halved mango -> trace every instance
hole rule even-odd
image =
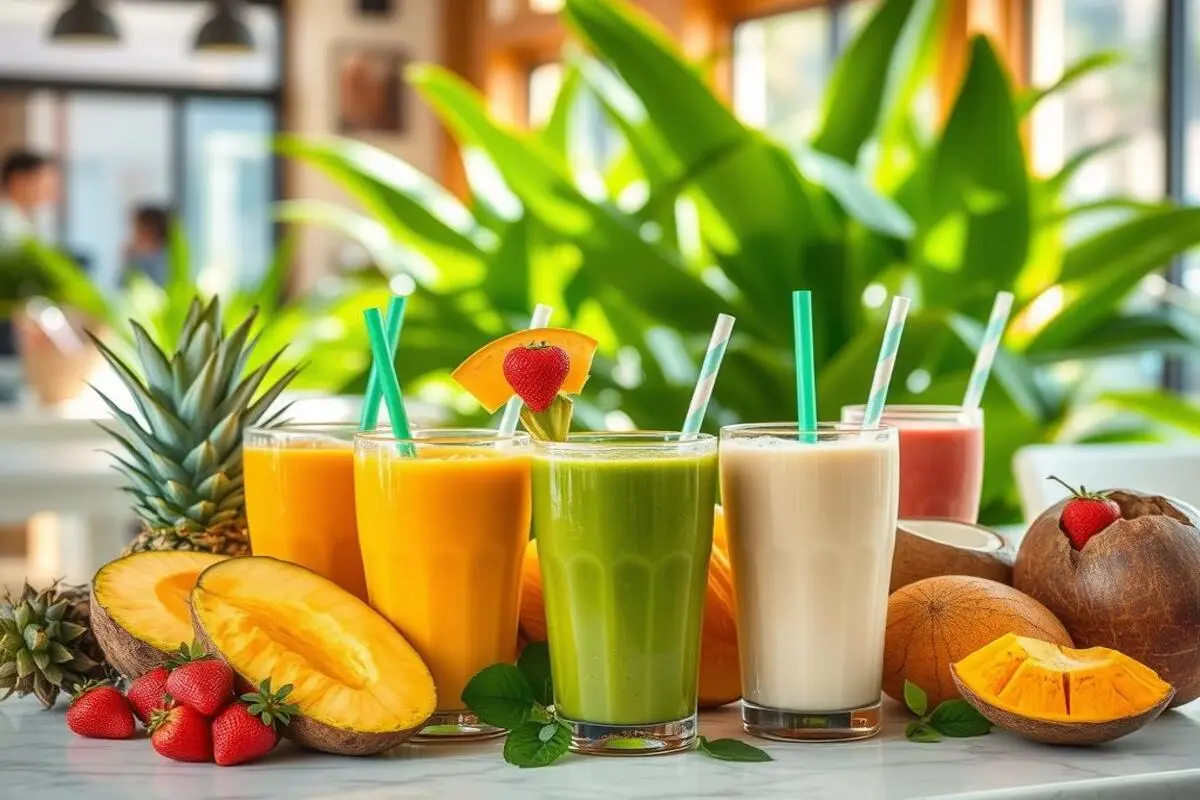
[[[273,687],[293,685],[288,699],[299,706],[286,735],[313,749],[345,755],[369,755],[392,748],[419,730],[436,708],[436,692],[432,676],[416,652],[390,623],[367,604],[330,581],[302,567],[272,558],[252,556],[222,562],[201,574],[191,595],[196,640],[227,663],[239,676],[254,686],[269,678]]]
[[[190,643],[194,637],[187,600],[200,572],[227,557],[203,552],[170,550],[138,552],[115,560],[102,567],[93,578],[90,608],[90,621],[93,632],[108,661],[126,677],[135,678],[166,662],[182,643]]]
[[[1172,698],[1175,690],[1148,667],[1117,651],[1101,647],[1078,649],[1008,633],[951,666],[953,677],[963,697],[995,724],[1032,739],[1051,743],[1090,744],[1107,741],[1134,731],[1158,715]]]
[[[503,362],[507,353],[514,348],[542,343],[559,347],[566,352],[570,363],[570,369],[560,392],[566,394],[578,394],[586,383],[598,342],[592,338],[573,330],[561,328],[541,328],[516,332],[492,341],[472,354],[453,371],[452,377],[476,398],[488,412],[494,412],[506,403],[515,393],[503,375]]]

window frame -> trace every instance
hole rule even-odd
[[[273,112],[272,139],[288,128],[287,107],[287,67],[289,55],[289,15],[286,3],[281,0],[248,0],[253,4],[274,8],[277,15],[277,47],[275,55],[276,82],[272,87],[260,89],[238,88],[221,88],[185,83],[154,84],[132,81],[123,81],[46,78],[28,79],[8,74],[0,74],[0,93],[46,91],[53,92],[57,113],[61,113],[65,97],[74,92],[111,95],[118,97],[159,98],[167,101],[169,109],[172,202],[177,205],[186,194],[186,109],[189,99],[203,99],[256,100],[268,104]],[[277,202],[287,195],[287,171],[281,155],[274,153],[272,157],[272,202]],[[272,222],[272,244],[278,248],[285,232],[285,224]],[[66,214],[60,214],[57,221],[59,238],[65,235]],[[169,2],[191,2],[195,0],[165,0]]]

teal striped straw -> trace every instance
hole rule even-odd
[[[704,360],[702,364],[682,430],[683,438],[690,438],[699,433],[715,386],[715,381],[730,338],[735,318],[723,313],[718,315]]]
[[[389,356],[383,319],[377,308],[372,307],[364,310],[364,318],[370,342],[373,361],[376,369],[380,375],[380,390],[387,405],[394,439],[399,440],[398,451],[402,456],[413,456],[415,452],[411,442],[412,435],[401,389],[395,369],[393,357]]]
[[[999,292],[996,296],[985,332],[973,368],[962,405],[964,410],[975,410],[980,406],[993,363],[997,354],[1011,310],[1014,298],[1013,294],[1008,292]]]
[[[911,299],[902,296],[898,296],[893,299],[877,363],[870,394],[862,422],[863,430],[876,428],[880,423],[886,402],[887,394]]]
[[[798,422],[801,441],[815,442],[817,426],[815,366],[814,361],[812,308],[811,292],[806,290],[793,291],[794,355],[796,374]]]
[[[360,418],[360,431],[371,431],[377,428],[382,395],[379,372],[372,363]],[[389,301],[385,326],[390,358],[394,359],[401,333],[406,306],[406,296],[394,294]]]

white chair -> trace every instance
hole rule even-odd
[[[1082,485],[1091,490],[1123,488],[1170,497],[1200,508],[1200,445],[1127,444],[1055,445],[1027,445],[1014,456],[1014,466],[1025,519],[1031,521],[1047,508],[1067,496],[1067,490],[1058,483],[1046,478],[1054,474],[1074,487]]]

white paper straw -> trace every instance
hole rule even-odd
[[[999,292],[996,296],[980,348],[977,355],[962,404],[964,410],[974,410],[980,406],[990,374],[1012,307],[1014,296],[1008,292]]]
[[[519,396],[514,395],[508,401],[505,407],[498,430],[499,435],[510,436],[514,434],[519,421],[519,417],[523,402]],[[554,310],[549,306],[541,304],[536,304],[528,329],[543,328],[547,326]]]
[[[705,357],[703,361],[682,430],[684,436],[693,436],[700,431],[713,391],[716,379],[735,321],[735,317],[725,314],[719,314],[713,330]]]
[[[898,296],[893,299],[867,405],[864,414],[862,425],[863,429],[872,429],[878,426],[882,416],[906,317],[909,309],[910,298]]]

